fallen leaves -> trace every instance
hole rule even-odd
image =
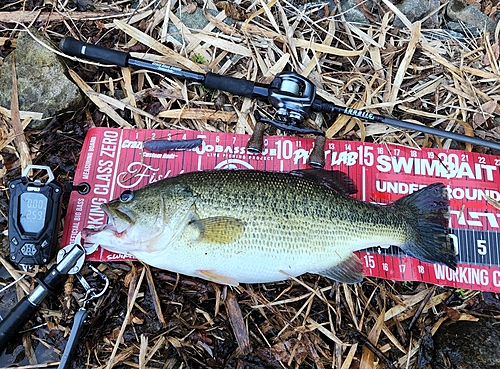
[[[479,127],[483,125],[490,119],[493,117],[493,114],[498,107],[498,102],[495,100],[490,100],[481,105],[479,111],[475,112],[473,116],[474,128]]]
[[[231,1],[217,1],[216,4],[217,8],[220,9],[224,10],[226,16],[236,20],[243,21],[247,19],[248,18],[248,14],[246,12],[244,8],[243,8],[239,5]]]

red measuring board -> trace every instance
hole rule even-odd
[[[421,262],[408,256],[397,247],[383,248],[376,247],[357,253],[363,262],[366,275],[394,280],[420,281],[461,288],[500,292],[500,211],[487,201],[488,197],[500,201],[500,157],[454,150],[414,149],[391,144],[379,144],[330,140],[325,144],[326,170],[340,170],[348,174],[355,182],[359,191],[355,196],[364,201],[388,203],[431,183],[442,182],[448,187],[451,209],[450,227],[460,263],[456,272],[444,266]],[[74,180],[75,184],[86,182],[92,187],[90,193],[83,195],[73,192],[70,197],[63,235],[63,245],[73,243],[78,232],[85,227],[99,227],[108,221],[99,205],[115,198],[125,189],[136,189],[153,182],[185,172],[230,168],[276,171],[289,171],[308,167],[306,160],[313,146],[313,139],[294,137],[270,136],[265,138],[263,154],[259,155],[249,154],[245,148],[249,135],[190,131],[148,130],[130,130],[93,128],[87,134]],[[153,153],[142,149],[143,141],[160,138],[176,140],[202,138],[204,143],[194,150]],[[129,257],[99,249],[87,258],[96,261],[124,260]]]

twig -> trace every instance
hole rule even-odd
[[[22,170],[25,168],[32,163],[29,148],[25,138],[24,133],[23,126],[20,118],[17,76],[15,62],[15,55],[13,52],[11,55],[12,89],[11,94],[11,124],[15,135],[14,142],[20,158]]]
[[[150,270],[149,266],[143,264],[146,269],[147,274],[146,274],[148,282],[148,286],[153,299],[154,307],[159,320],[163,327],[166,327],[167,325],[161,309],[160,301],[156,290],[153,277]]]
[[[225,303],[226,309],[230,323],[241,353],[245,355],[251,352],[252,348],[250,342],[248,330],[246,325],[239,305],[233,290],[228,289],[226,298]]]
[[[420,316],[424,308],[427,304],[429,300],[434,293],[436,289],[436,286],[432,286],[434,287],[430,288],[427,294],[413,317],[408,327],[408,331],[411,331],[414,325]]]
[[[132,298],[127,308],[127,312],[122,325],[120,331],[118,335],[112,352],[108,360],[107,364],[106,369],[110,369],[116,364],[114,360],[118,350],[121,341],[123,337],[124,333],[129,321],[131,313],[140,289],[144,275],[147,269],[143,268],[138,282]]]
[[[389,360],[376,346],[372,344],[368,338],[361,332],[356,330],[352,331],[357,340],[371,351],[390,369],[396,369],[396,368]]]

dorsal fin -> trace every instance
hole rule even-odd
[[[341,171],[337,170],[331,171],[313,168],[309,168],[307,169],[303,169],[291,171],[290,174],[303,178],[311,180],[317,183],[325,186],[341,194],[348,196],[354,194],[358,192],[358,190],[352,179],[345,173]]]

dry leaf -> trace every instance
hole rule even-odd
[[[119,337],[120,329],[118,328],[114,328],[111,333],[107,335],[107,337],[110,341],[114,341]],[[121,343],[125,343],[125,342],[122,336],[120,344]]]
[[[492,4],[487,4],[484,10],[484,13],[489,16],[494,16],[497,10]]]
[[[239,349],[243,354],[247,354],[251,352],[252,348],[250,342],[249,333],[239,305],[234,292],[228,289],[225,303],[226,309],[227,314],[235,337],[238,344]]]
[[[494,43],[496,44],[491,45],[491,49],[493,53],[494,58],[497,60],[499,59],[500,55],[500,47],[498,43]],[[490,55],[487,51],[484,56],[483,61],[482,60],[483,65],[487,66],[491,65]]]
[[[134,315],[131,320],[134,324],[138,325],[142,325],[144,322],[144,318]]]
[[[467,313],[461,313],[459,320],[462,321],[470,321],[475,322],[479,321],[479,318]]]
[[[491,118],[493,112],[496,110],[497,106],[497,101],[495,100],[491,100],[481,105],[481,110],[475,113],[474,112],[473,120],[475,127],[480,126],[486,122],[489,118]]]
[[[150,269],[149,266],[145,266],[146,270],[146,275],[148,283],[148,287],[153,301],[154,308],[156,312],[159,321],[162,325],[164,327],[168,326],[167,325],[162,311],[159,297],[155,287],[155,283]]]
[[[226,15],[227,16],[233,19],[241,21],[247,20],[248,16],[245,12],[245,9],[232,2],[226,1],[220,1],[216,3],[216,7],[219,9],[223,9]]]
[[[163,111],[158,114],[158,117],[164,118],[183,119],[215,120],[221,119],[220,120],[228,122],[232,121],[235,117],[236,113],[234,112],[218,111],[211,109],[187,108],[189,109],[171,109]]]
[[[488,203],[489,204],[496,208],[500,210],[500,202],[496,200],[489,196],[486,196],[486,199]]]
[[[271,347],[269,351],[277,361],[284,363],[289,363],[292,353],[294,354],[293,359],[296,363],[300,364],[308,355],[308,350],[304,343],[300,341],[295,338],[292,338],[284,342],[279,342]]]
[[[401,62],[397,70],[393,83],[389,100],[389,102],[395,102],[397,99],[400,92],[401,86],[408,68],[415,52],[419,42],[421,29],[420,22],[415,22],[411,27],[411,33],[410,40],[407,47],[404,57]],[[392,112],[394,106],[390,106],[388,110]]]
[[[197,4],[195,2],[191,2],[182,8],[182,13],[184,13],[193,14],[196,10],[197,8]]]
[[[144,100],[149,97],[159,98],[172,99],[176,99],[181,100],[184,98],[180,90],[172,88],[164,88],[155,87],[151,88],[146,88],[136,93],[136,96]],[[187,96],[192,97],[195,96],[191,93]]]
[[[458,321],[460,318],[461,313],[455,309],[451,308],[449,308],[445,306],[445,310],[446,314],[450,319],[454,321]]]
[[[133,280],[137,278],[137,273],[135,268],[132,268],[129,273],[126,274],[124,278],[124,286],[128,288],[130,284]]]
[[[0,153],[0,179],[4,177],[6,175],[7,171],[5,164],[5,162],[3,157]]]
[[[453,321],[470,321],[474,322],[479,320],[479,318],[478,318],[466,313],[463,313],[453,308],[449,308],[445,306],[445,308],[446,316],[450,318]]]

